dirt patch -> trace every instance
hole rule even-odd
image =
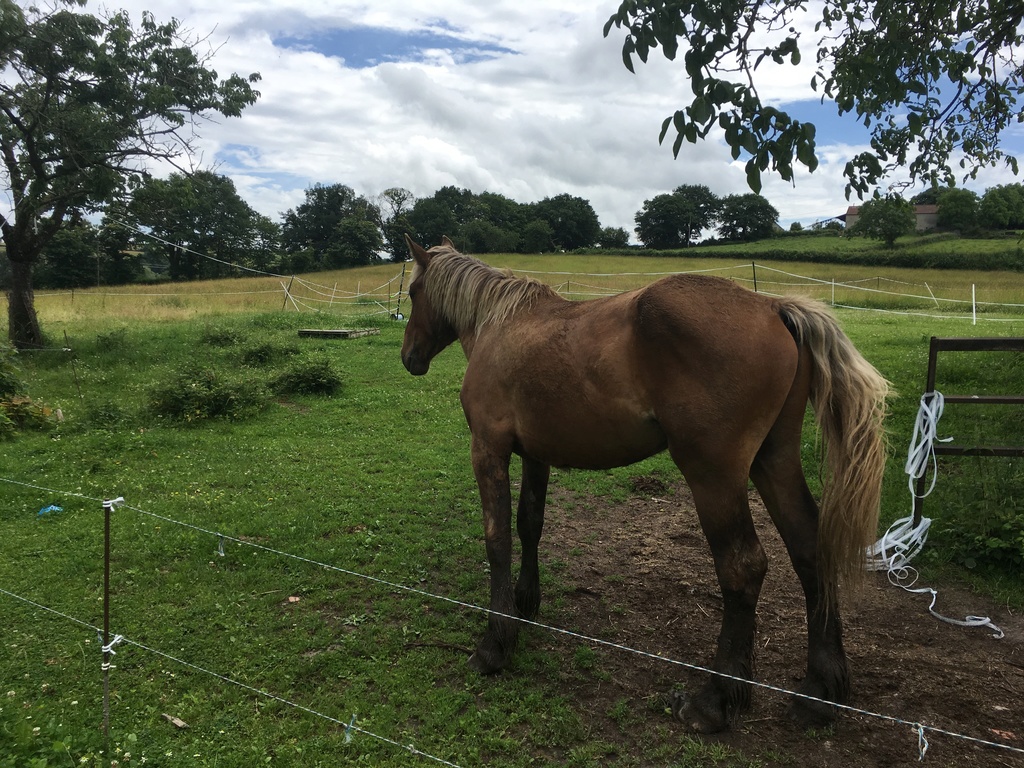
[[[632,485],[638,495],[622,503],[570,496],[553,489],[542,542],[542,560],[557,573],[563,592],[546,596],[539,620],[584,634],[703,667],[712,657],[721,617],[721,602],[710,556],[686,485],[639,477]],[[953,587],[941,587],[936,608],[948,616],[988,615],[1007,635],[999,641],[983,628],[963,628],[940,622],[927,613],[930,596],[907,593],[874,574],[861,594],[844,606],[845,641],[853,679],[852,707],[1024,750],[1024,621],[1005,607]],[[615,746],[619,755],[641,755],[638,744],[678,744],[687,731],[665,712],[666,694],[681,684],[696,689],[704,673],[607,647],[590,654],[583,641],[534,629],[526,632],[525,642],[563,654],[565,665],[556,686],[568,697],[585,703],[592,735]],[[843,713],[836,726],[823,733],[803,733],[785,716],[789,697],[773,691],[755,688],[751,708],[724,734],[702,738],[707,744],[721,743],[763,763],[802,766],[920,766],[918,736],[912,726],[855,713]],[[791,691],[804,674],[806,644],[802,594],[780,539],[756,494],[751,495],[755,521],[771,565],[758,606],[757,680]],[[926,730],[929,747],[923,765],[1024,766],[1024,755]]]

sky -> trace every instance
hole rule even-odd
[[[634,237],[635,216],[646,200],[685,184],[704,184],[719,196],[748,193],[742,162],[734,162],[720,138],[684,147],[674,160],[669,139],[662,146],[657,139],[663,120],[683,105],[688,90],[682,61],[669,62],[657,51],[632,74],[621,63],[623,32],[614,28],[606,40],[601,29],[619,1],[547,0],[430,0],[319,0],[105,0],[102,5],[89,0],[89,12],[127,10],[136,24],[146,9],[160,22],[176,18],[214,54],[210,65],[222,76],[260,72],[260,99],[239,117],[201,124],[198,164],[232,178],[242,199],[274,220],[303,201],[306,188],[341,183],[370,198],[391,187],[402,187],[423,198],[445,185],[498,193],[525,203],[564,193],[589,199],[604,226],[623,227]],[[760,86],[762,98],[816,122],[820,167],[812,174],[799,171],[794,184],[767,177],[762,192],[780,213],[780,222],[808,224],[846,212],[843,166],[865,144],[865,133],[851,117],[840,119],[821,107],[809,85],[811,69],[786,65],[769,72]],[[992,170],[975,183],[976,189],[1017,180],[1007,172]]]

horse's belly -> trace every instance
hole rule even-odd
[[[667,445],[666,437],[653,418],[636,418],[613,421],[588,419],[584,421],[565,419],[557,423],[526,425],[518,433],[517,452],[556,467],[584,469],[607,469],[631,464],[649,457],[665,449]]]

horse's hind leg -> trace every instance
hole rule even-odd
[[[548,465],[524,457],[521,488],[517,514],[517,529],[521,544],[521,566],[515,589],[515,603],[519,616],[533,619],[538,613],[541,599],[539,579],[538,547],[543,525],[545,503],[550,470]]]
[[[773,521],[780,532],[805,595],[808,630],[808,649],[807,672],[798,692],[813,698],[793,697],[790,715],[803,727],[822,727],[834,719],[834,709],[820,700],[844,703],[849,693],[849,675],[842,639],[839,605],[825,606],[827,575],[820,572],[817,553],[818,507],[807,486],[799,455],[800,435],[803,413],[800,407],[787,417],[785,411],[762,446],[752,466],[751,476]]]
[[[723,619],[712,670],[720,674],[711,676],[698,692],[676,709],[676,715],[695,731],[709,733],[725,729],[734,716],[749,704],[750,680],[752,673],[756,606],[767,567],[767,560],[756,534],[747,499],[747,478],[741,473],[724,471],[720,468],[699,473],[683,470],[693,494],[699,519],[710,546],[724,602]]]

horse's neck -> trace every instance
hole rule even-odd
[[[470,359],[477,340],[477,331],[475,328],[464,331],[459,334],[459,341],[467,361]]]

